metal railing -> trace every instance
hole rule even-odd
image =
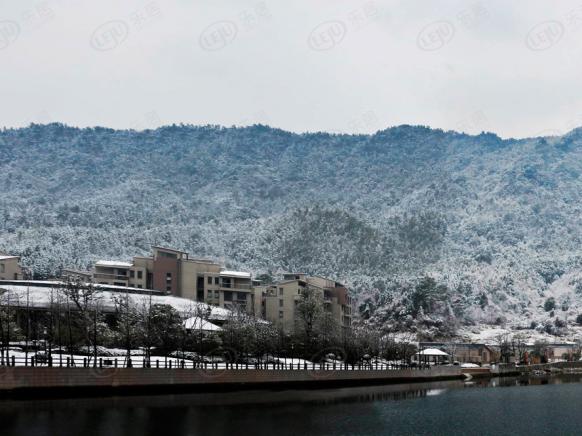
[[[431,365],[390,364],[382,363],[365,363],[351,364],[344,362],[327,363],[301,362],[261,362],[251,363],[194,361],[175,357],[157,357],[148,359],[144,357],[135,357],[128,359],[124,356],[106,357],[101,356],[96,359],[91,356],[84,357],[57,355],[47,358],[40,359],[33,355],[29,357],[11,356],[7,358],[0,359],[0,367],[37,367],[70,368],[97,368],[101,369],[110,368],[143,369],[192,369],[215,370],[259,370],[310,371],[390,371],[410,369],[415,370],[431,370]]]

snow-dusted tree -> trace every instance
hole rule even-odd
[[[68,277],[63,283],[60,290],[66,298],[69,304],[68,309],[68,318],[70,341],[69,345],[72,358],[73,348],[78,345],[74,341],[73,331],[75,328],[77,333],[85,338],[85,342],[87,349],[93,348],[93,365],[96,366],[97,362],[99,339],[99,331],[102,315],[102,296],[100,291],[90,283],[84,283],[81,279],[74,277]]]

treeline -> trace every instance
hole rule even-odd
[[[169,356],[201,361],[215,358],[234,363],[262,363],[274,358],[288,358],[303,359],[310,362],[339,361],[353,364],[382,359],[393,361],[408,361],[416,350],[410,340],[399,338],[366,328],[342,329],[311,292],[304,292],[297,306],[298,315],[293,332],[288,332],[275,325],[240,312],[232,311],[219,331],[209,331],[208,324],[213,308],[204,304],[195,304],[187,313],[179,312],[170,305],[154,304],[146,297],[137,302],[127,294],[120,293],[114,297],[115,311],[104,311],[102,292],[91,285],[68,279],[61,287],[47,290],[49,300],[47,306],[40,309],[21,301],[16,306],[9,290],[0,295],[0,364],[5,362],[14,343],[20,341],[26,351],[32,344],[42,344],[41,350],[49,360],[58,354],[72,357],[79,354],[87,355],[94,362],[110,348],[125,350],[126,366],[131,366],[132,358],[138,352],[149,366],[151,356]]]

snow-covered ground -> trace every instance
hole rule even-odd
[[[205,369],[292,369],[299,369],[318,370],[322,369],[333,370],[333,363],[314,364],[307,360],[296,358],[286,358],[270,357],[270,361],[278,362],[278,364],[269,363],[268,365],[240,364],[227,364],[223,362],[206,363],[202,365]],[[194,362],[189,359],[182,359],[175,357],[160,356],[152,355],[150,368],[180,368],[184,361],[184,368],[194,368]],[[104,355],[98,356],[97,366],[105,368],[126,368],[126,356],[121,355],[109,356]],[[16,351],[12,349],[9,354],[10,362],[14,356],[16,366],[30,366],[31,359],[38,353],[32,352],[26,353],[22,351]],[[92,356],[73,354],[74,367],[83,367],[86,361],[88,367],[93,367],[94,360]],[[71,360],[71,354],[53,354],[53,367],[67,366],[67,359]],[[144,368],[144,355],[135,355],[143,352],[139,350],[132,350],[132,368]],[[379,362],[377,366],[378,370],[390,370],[399,368],[395,363]],[[354,370],[362,370],[371,369],[367,365],[355,366]],[[48,366],[45,359],[40,364],[34,363],[38,366]],[[344,362],[336,362],[336,369],[341,366]],[[44,357],[44,352],[38,354]],[[200,367],[199,362],[196,367]]]
[[[486,326],[474,326],[462,328],[457,332],[460,339],[466,342],[477,343],[482,343],[494,345],[498,344],[503,337],[514,337],[519,336],[521,340],[529,344],[537,342],[556,343],[576,343],[582,340],[582,327],[573,326],[568,329],[568,333],[563,336],[557,336],[553,335],[533,329],[517,329]]]

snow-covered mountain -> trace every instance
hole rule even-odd
[[[561,137],[502,140],[492,133],[475,136],[404,125],[368,135],[295,134],[263,126],[243,128],[172,126],[141,132],[101,128],[78,129],[56,124],[0,131],[0,250],[22,255],[38,275],[50,274],[62,267],[84,268],[99,257],[122,259],[148,252],[151,244],[174,246],[195,254],[224,260],[228,265],[260,273],[296,270],[333,276],[350,284],[358,294],[361,317],[375,324],[445,333],[474,323],[517,326],[559,333],[582,312],[582,177],[582,131],[575,130]]]

